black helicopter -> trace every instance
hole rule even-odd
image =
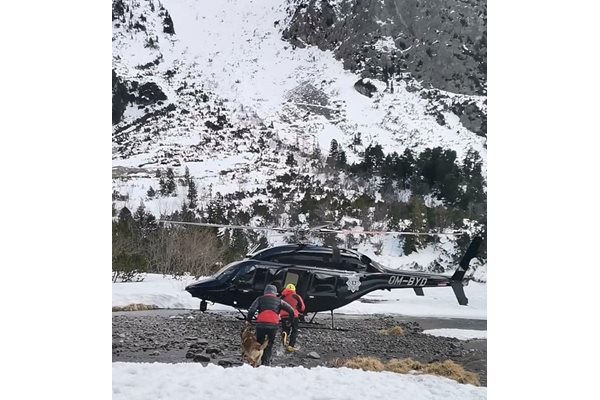
[[[388,269],[369,257],[354,250],[301,243],[271,247],[247,255],[245,259],[228,264],[212,276],[189,285],[185,289],[194,297],[201,299],[200,310],[206,311],[208,301],[234,307],[240,310],[248,308],[257,296],[262,295],[266,284],[275,285],[280,292],[289,282],[296,286],[296,290],[304,299],[307,313],[331,311],[333,319],[333,310],[346,305],[375,290],[388,289],[412,288],[418,296],[424,296],[423,287],[440,287],[451,286],[460,305],[468,305],[468,300],[462,287],[469,281],[464,278],[470,262],[475,257],[482,242],[482,237],[475,236],[452,276],[420,272]],[[270,228],[257,228],[245,226],[171,221],[161,221],[167,223],[193,225],[222,228],[288,231],[290,229]],[[309,232],[348,233],[395,233],[414,235],[432,235],[423,233],[399,232],[363,232],[327,229],[326,227],[317,227],[301,232],[301,237]]]

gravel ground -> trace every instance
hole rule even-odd
[[[284,352],[278,342],[274,349],[273,366],[303,366],[307,367],[332,365],[338,360],[361,356],[373,356],[385,361],[394,358],[404,358],[409,357],[422,362],[440,361],[450,359],[461,364],[468,370],[478,374],[482,385],[487,385],[487,351],[486,340],[461,341],[453,338],[436,337],[422,334],[423,329],[439,328],[486,329],[486,321],[424,318],[420,319],[386,315],[372,316],[335,316],[335,326],[344,330],[301,328],[297,343],[298,351],[291,354]],[[241,364],[240,333],[244,323],[236,318],[236,314],[192,311],[158,311],[113,313],[113,361],[146,362],[211,362],[227,367]],[[385,335],[379,331],[401,325],[405,334],[401,336]],[[314,320],[321,324],[320,328],[328,327],[331,319],[327,316],[319,316]]]

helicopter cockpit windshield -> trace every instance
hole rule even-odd
[[[227,278],[234,274],[236,270],[235,266],[236,266],[240,263],[238,262],[235,262],[228,264],[223,267],[213,275],[213,278],[218,279],[222,279]]]

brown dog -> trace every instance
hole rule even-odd
[[[261,359],[264,351],[268,344],[268,338],[265,339],[264,343],[260,344],[257,340],[252,330],[251,325],[246,325],[241,334],[242,342],[242,358],[249,363],[252,367],[258,367],[261,363]]]

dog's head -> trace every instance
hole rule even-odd
[[[244,328],[241,334],[242,342],[243,359],[248,362],[251,366],[256,367],[260,365],[262,356],[264,351],[268,344],[268,340],[267,338],[263,344],[261,344],[257,341],[254,334],[249,326]]]

